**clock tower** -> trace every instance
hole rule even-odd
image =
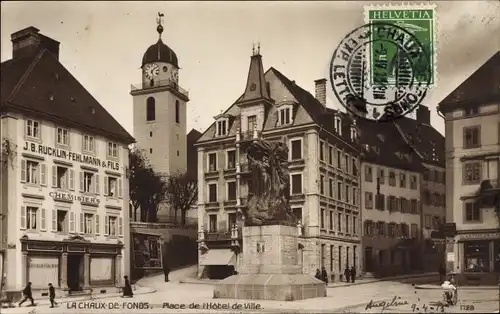
[[[187,169],[186,105],[189,100],[188,93],[179,86],[179,68],[177,56],[173,50],[164,43],[161,38],[164,29],[162,25],[163,14],[158,13],[157,30],[159,37],[158,41],[149,47],[143,55],[141,69],[142,83],[132,86],[130,93],[133,97],[134,136],[137,141],[137,148],[144,150],[145,154],[155,171],[163,175],[167,175],[178,171],[184,173]]]

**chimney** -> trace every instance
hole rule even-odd
[[[21,30],[11,34],[11,40],[13,44],[13,51],[12,58],[14,59],[31,56],[36,54],[43,49],[46,49],[53,54],[56,59],[59,59],[59,47],[60,43],[50,38],[39,33],[39,29],[32,26]]]
[[[419,106],[417,109],[417,120],[418,122],[430,125],[430,111],[428,107],[423,105],[419,105]]]
[[[326,106],[326,84],[327,80],[323,78],[321,79],[315,80],[315,98],[324,106]]]

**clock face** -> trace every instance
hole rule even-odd
[[[158,75],[160,70],[159,71],[159,66],[156,64],[148,64],[145,68],[145,74],[148,79],[151,79]]]
[[[177,83],[178,81],[178,70],[176,69],[172,69],[171,73],[171,77],[173,81]]]

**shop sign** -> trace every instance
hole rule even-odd
[[[95,204],[99,205],[100,201],[98,198],[84,195],[83,196],[75,195],[70,193],[60,192],[51,192],[50,191],[49,196],[56,200],[63,200],[76,201],[94,204]]]
[[[30,266],[32,268],[58,268],[58,264],[39,263],[31,263]]]
[[[73,152],[59,148],[51,147],[36,143],[26,141],[23,149],[29,152],[36,153],[44,155],[52,156],[70,161],[82,163],[94,166],[98,166],[104,168],[119,171],[120,167],[118,162],[107,160],[102,160],[95,157]]]
[[[62,251],[62,247],[61,246],[53,245],[34,244],[33,244],[29,243],[27,245],[27,249],[31,251],[33,250],[40,251]]]
[[[454,262],[455,260],[455,253],[453,252],[448,252],[447,255],[447,262]]]
[[[468,240],[487,240],[500,239],[500,233],[496,232],[498,233],[476,233],[462,234],[458,236],[459,240],[463,240],[461,241]]]

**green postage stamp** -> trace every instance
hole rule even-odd
[[[436,86],[436,34],[436,15],[435,4],[420,4],[384,5],[375,5],[365,7],[365,24],[380,22],[394,24],[404,29],[413,35],[421,44],[423,48],[428,54],[430,70],[426,71],[423,71],[424,75],[419,75],[418,69],[414,72],[414,76],[415,83],[424,82],[429,82],[428,74],[431,73],[430,86]],[[373,71],[374,67],[373,64],[378,60],[387,61],[388,66],[387,73],[387,84],[392,85],[397,84],[395,65],[399,56],[398,46],[388,42],[380,43],[377,39],[377,35],[374,31],[372,34],[372,42],[377,42],[377,47],[370,45],[367,59],[370,60],[368,65],[370,81],[373,85],[374,79]],[[412,65],[418,67],[419,65]]]

